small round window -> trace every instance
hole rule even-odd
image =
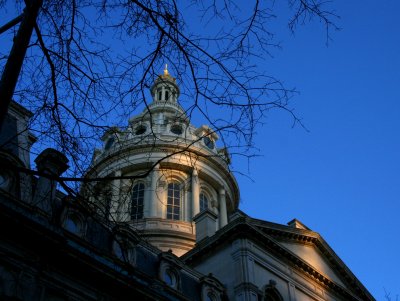
[[[137,127],[135,131],[136,136],[137,135],[141,135],[145,133],[146,131],[146,127],[143,125],[141,125]]]
[[[71,232],[77,235],[81,235],[82,229],[82,223],[78,217],[74,214],[69,214],[66,219],[64,223],[64,228],[70,232]]]
[[[12,175],[8,172],[3,170],[4,171],[0,171],[0,188],[6,190],[8,190],[11,186],[13,179]]]
[[[183,129],[181,125],[177,124],[173,125],[171,127],[171,132],[177,135],[181,135],[183,133]]]
[[[117,241],[113,241],[112,250],[113,254],[120,259],[122,260],[126,259],[124,257],[124,253],[119,242]]]
[[[206,146],[210,149],[214,149],[215,144],[214,143],[209,137],[204,137],[203,140]]]
[[[176,287],[177,283],[177,278],[174,272],[170,269],[166,269],[163,276],[163,279],[166,284],[171,287]]]
[[[114,137],[110,137],[107,141],[105,146],[105,150],[109,150],[111,148],[115,141]]]

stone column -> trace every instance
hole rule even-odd
[[[119,221],[120,219],[120,211],[121,207],[120,200],[120,192],[121,180],[119,179],[114,179],[111,184],[111,199],[110,210],[111,220],[115,221]],[[121,172],[122,171],[118,170],[114,172],[114,177],[119,177],[121,176]]]
[[[165,87],[163,84],[162,89],[162,96],[161,100],[165,101]]]
[[[197,215],[200,211],[199,197],[200,189],[198,174],[197,170],[194,167],[192,174],[192,180],[191,184],[192,188],[192,218]]]
[[[224,227],[227,223],[227,216],[226,199],[225,190],[224,188],[220,188],[219,193],[219,214],[220,228]]]
[[[150,196],[150,206],[149,217],[157,217],[157,182],[159,178],[159,167],[157,164],[157,167],[156,165],[151,173],[151,177]]]
[[[60,176],[63,172],[67,170],[68,166],[68,159],[61,153],[55,149],[47,148],[41,153],[39,155],[35,160],[37,166],[37,170],[42,174],[39,176],[34,195],[32,200],[33,204],[37,206],[47,213],[52,214],[52,210],[55,204],[54,204],[56,192],[56,188],[57,182],[55,178]]]
[[[122,222],[130,221],[131,219],[130,205],[132,196],[132,182],[131,182],[127,180],[120,180],[120,193],[118,210],[119,214],[118,215],[119,221]]]

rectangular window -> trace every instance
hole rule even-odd
[[[199,198],[200,200],[200,210],[201,212],[207,209],[208,209],[208,199],[204,193],[201,193]]]
[[[168,189],[167,210],[167,219],[178,220],[180,220],[181,194],[181,187],[179,183],[169,183],[168,185]]]
[[[141,219],[143,218],[144,200],[144,193],[145,187],[143,183],[139,183],[134,186],[133,189],[131,205],[131,219],[134,220]]]

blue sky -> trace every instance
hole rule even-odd
[[[241,189],[241,209],[251,216],[279,223],[285,223],[296,217],[313,230],[319,232],[377,300],[384,300],[384,288],[393,295],[400,294],[400,237],[399,233],[400,193],[400,30],[400,2],[395,0],[373,1],[353,1],[337,0],[332,4],[340,18],[338,24],[341,30],[332,34],[333,41],[326,48],[323,30],[315,22],[299,29],[295,36],[286,35],[283,41],[283,49],[274,53],[274,59],[265,62],[277,77],[283,79],[288,86],[294,86],[301,92],[294,100],[293,106],[310,132],[298,127],[292,128],[291,120],[282,112],[272,112],[263,127],[258,128],[256,142],[261,156],[250,161],[250,175],[254,181],[238,176]],[[248,164],[237,159],[234,165],[239,169]]]

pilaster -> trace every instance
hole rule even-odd
[[[219,214],[220,228],[224,227],[227,223],[227,217],[226,198],[226,193],[224,188],[220,188],[219,193]]]
[[[121,207],[120,200],[120,194],[121,180],[119,179],[114,179],[113,181],[112,179],[111,190],[111,198],[110,211],[111,219],[114,221],[119,221],[120,219],[120,205]],[[120,170],[118,170],[114,172],[114,177],[121,177],[121,173],[122,174]]]
[[[198,174],[197,170],[194,167],[192,174],[192,198],[192,218],[197,215],[200,211],[199,196],[199,192],[200,188]]]
[[[150,206],[149,217],[157,217],[157,182],[159,178],[159,167],[157,164],[157,167],[156,165],[151,173],[150,196]]]

